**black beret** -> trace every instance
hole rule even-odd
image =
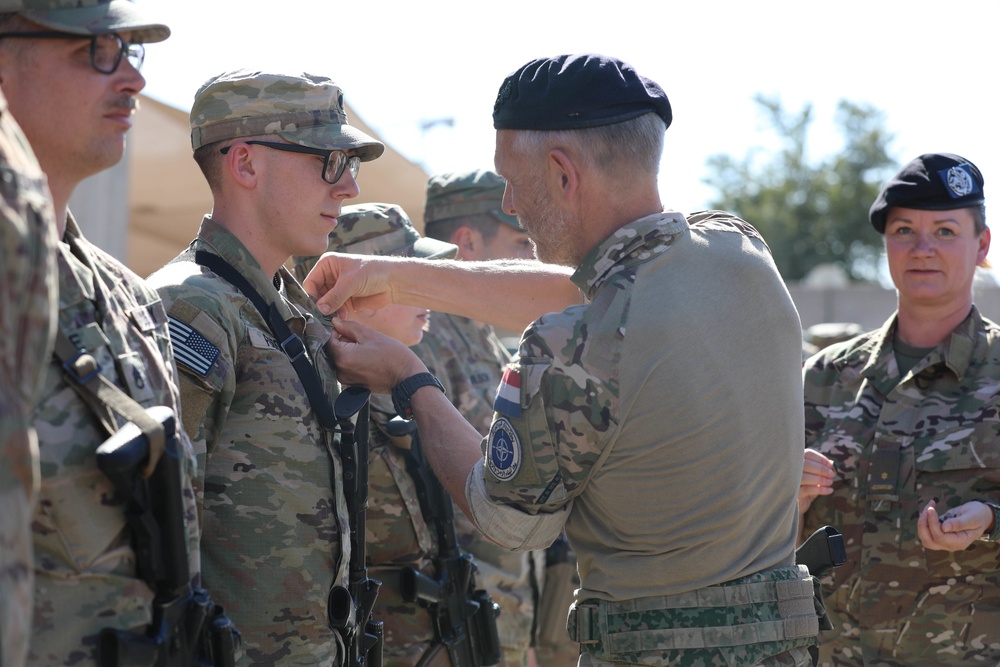
[[[919,156],[909,163],[889,181],[885,185],[870,209],[869,216],[872,225],[878,232],[884,234],[887,214],[891,207],[900,207],[921,210],[952,210],[985,204],[984,180],[980,170],[972,163],[959,155],[944,153],[932,153]]]
[[[672,120],[671,108],[666,95],[657,83],[638,74],[632,66],[617,59],[595,54],[576,54],[533,60],[508,76],[500,88],[494,108],[493,116],[495,129],[533,130],[557,130],[580,129],[620,123],[653,111],[669,126]]]

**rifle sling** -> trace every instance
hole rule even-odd
[[[165,434],[163,424],[148,415],[143,407],[134,399],[100,373],[101,368],[93,355],[76,347],[60,327],[55,340],[54,355],[62,366],[67,383],[89,407],[109,436],[113,435],[118,429],[113,413],[128,421],[133,422],[149,440],[150,456],[155,452],[162,452],[165,447]]]
[[[268,303],[243,275],[223,258],[208,251],[195,251],[195,262],[209,269],[229,282],[250,300],[267,323],[298,375],[311,405],[321,426],[329,432],[336,430],[336,421],[330,401],[326,397],[318,374],[312,364],[301,338],[292,332],[274,304]]]

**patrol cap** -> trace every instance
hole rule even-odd
[[[343,207],[338,219],[338,225],[329,235],[328,251],[350,254],[385,256],[390,255],[436,259],[449,259],[455,256],[458,249],[455,245],[420,235],[403,209],[397,205],[385,203],[365,203]],[[316,264],[317,257],[293,257],[294,274],[301,281]]]
[[[615,58],[596,54],[574,54],[533,60],[508,76],[501,86],[494,107],[493,116],[495,129],[530,130],[560,130],[581,129],[620,123],[653,111],[669,126],[672,120],[672,112],[667,96],[657,83],[638,74],[631,65]]]
[[[329,78],[305,73],[290,75],[240,69],[220,74],[205,82],[196,93],[190,116],[192,149],[196,150],[202,146],[227,139],[274,134],[292,143],[312,148],[353,150],[365,162],[381,156],[385,149],[382,143],[349,124],[344,107],[344,96],[341,88]]]
[[[170,31],[166,25],[153,22],[142,13],[131,0],[0,0],[0,12],[16,12],[22,17],[51,29],[74,34],[87,35],[132,31],[134,42],[151,43],[163,41],[169,37]]]
[[[879,233],[884,234],[887,214],[891,207],[902,207],[920,210],[950,210],[977,206],[985,203],[984,180],[979,168],[963,157],[948,153],[930,153],[919,156],[902,168],[892,179],[887,182],[868,212],[871,223]]]
[[[502,200],[505,187],[505,180],[495,172],[480,169],[475,171],[445,173],[431,176],[426,187],[425,226],[453,219],[474,216],[489,217],[496,221],[518,230],[522,229],[516,216],[506,214],[502,209]]]

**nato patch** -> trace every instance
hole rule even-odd
[[[938,173],[950,197],[954,199],[958,199],[977,192],[978,188],[972,173],[970,167],[966,162],[940,171]]]
[[[486,463],[490,471],[498,480],[505,481],[514,477],[519,470],[522,456],[520,440],[516,431],[510,421],[505,417],[501,416],[494,421],[490,431],[486,456]]]
[[[494,411],[506,415],[516,418],[521,416],[521,377],[519,372],[511,367],[507,367],[503,374],[501,382],[498,388],[494,404]]]
[[[182,364],[201,376],[206,376],[220,354],[220,350],[194,329],[183,323],[173,317],[169,317],[169,330],[174,354],[177,362]]]

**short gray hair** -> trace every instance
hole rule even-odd
[[[652,112],[624,122],[584,129],[552,131],[528,130],[516,130],[513,146],[518,152],[531,154],[545,152],[560,145],[569,146],[576,149],[590,164],[612,178],[626,177],[630,178],[657,173],[663,150],[666,125],[659,116]]]

